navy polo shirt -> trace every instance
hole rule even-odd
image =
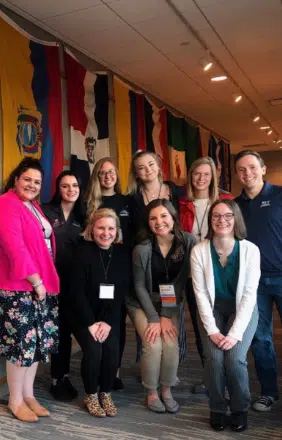
[[[240,205],[247,228],[247,239],[255,244],[259,247],[261,255],[261,271],[263,277],[282,277],[282,187],[270,184],[269,182],[265,182],[261,192],[255,198],[251,199],[247,196],[244,189],[239,197],[234,200]]]

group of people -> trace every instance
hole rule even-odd
[[[255,359],[256,370],[261,386],[261,395],[252,406],[259,411],[268,411],[278,396],[277,367],[272,334],[272,307],[275,302],[282,321],[282,188],[263,181],[266,168],[260,155],[252,151],[241,152],[235,158],[236,173],[243,186],[242,194],[234,200],[232,196],[219,190],[214,162],[208,157],[197,159],[189,169],[186,189],[180,188],[168,181],[163,181],[160,158],[151,152],[138,151],[132,159],[126,196],[121,193],[118,169],[109,157],[101,159],[94,166],[85,196],[78,177],[70,171],[64,171],[57,177],[55,193],[50,203],[39,206],[39,198],[44,172],[38,160],[25,158],[11,174],[0,197],[0,353],[5,356],[9,394],[9,409],[19,420],[32,422],[50,414],[34,396],[34,380],[39,362],[47,362],[51,354],[51,393],[55,399],[66,401],[76,398],[78,394],[69,377],[72,339],[73,333],[82,350],[81,375],[86,395],[83,402],[90,414],[97,417],[117,416],[117,409],[112,399],[111,391],[125,388],[119,373],[126,339],[126,318],[128,314],[134,325],[141,355],[141,379],[146,392],[146,407],[157,413],[177,413],[179,406],[170,389],[176,385],[179,360],[185,356],[184,300],[186,296],[198,351],[203,367],[203,382],[195,386],[194,392],[208,392],[211,428],[222,431],[227,425],[226,388],[230,394],[231,430],[239,432],[247,428],[248,409],[251,401],[246,357],[250,346]]]

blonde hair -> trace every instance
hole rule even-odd
[[[158,177],[159,181],[162,185],[163,179],[161,167],[162,163],[161,164],[161,159],[158,155],[153,152],[148,151],[138,150],[132,157],[130,167],[128,179],[127,193],[132,194],[136,193],[139,187],[142,186],[142,182],[136,175],[135,162],[140,158],[145,156],[146,155],[152,156],[156,162],[159,168],[159,172]]]
[[[87,216],[89,216],[99,208],[102,202],[102,196],[101,185],[99,179],[99,172],[102,167],[106,162],[110,162],[113,166],[116,172],[117,178],[116,183],[114,187],[114,191],[119,194],[121,192],[120,179],[118,171],[113,161],[110,157],[104,157],[99,160],[95,165],[92,172],[87,188],[85,196],[87,203]]]
[[[117,230],[117,234],[115,238],[114,243],[120,242],[119,241],[120,236],[119,238],[120,223],[119,218],[116,213],[113,209],[106,208],[102,208],[97,210],[90,215],[87,220],[87,224],[85,229],[81,235],[83,236],[86,241],[94,241],[93,234],[93,230],[95,223],[99,220],[103,218],[110,218],[114,219],[116,226]]]
[[[187,197],[189,201],[195,201],[195,195],[194,188],[192,184],[192,174],[196,168],[202,165],[209,165],[211,169],[212,177],[211,182],[209,188],[209,198],[212,204],[219,198],[218,186],[217,181],[217,174],[215,164],[211,157],[206,156],[198,159],[193,162],[190,167],[188,171],[187,180]]]

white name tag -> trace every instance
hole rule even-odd
[[[162,306],[165,307],[175,307],[176,305],[176,299],[174,285],[170,284],[160,284],[159,286],[160,294],[162,302]]]
[[[110,285],[100,284],[99,295],[99,299],[114,299],[114,285]]]

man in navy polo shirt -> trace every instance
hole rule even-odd
[[[261,396],[253,403],[253,408],[258,411],[269,411],[275,400],[279,399],[277,382],[278,370],[273,341],[273,303],[275,303],[282,323],[282,187],[270,184],[262,179],[266,172],[266,167],[262,158],[257,152],[246,150],[237,154],[235,158],[235,167],[238,178],[244,187],[240,196],[235,199],[242,211],[247,228],[247,239],[259,247],[261,254],[261,277],[258,292],[259,323],[252,344],[252,351],[255,361],[256,371],[261,387]]]

